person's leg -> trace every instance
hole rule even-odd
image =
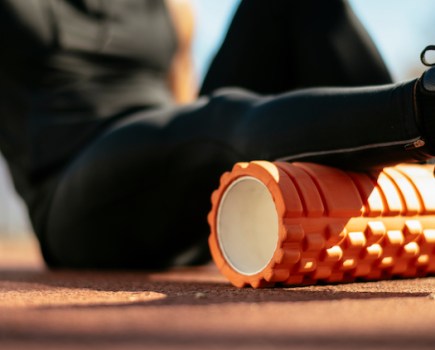
[[[326,86],[359,86],[391,83],[391,77],[383,61],[370,38],[361,25],[346,2],[342,0],[319,1],[313,0],[300,1],[258,0],[242,0],[222,45],[212,63],[203,83],[201,94],[208,94],[220,87],[237,86],[256,92],[265,94],[286,92],[296,88]]]
[[[413,110],[413,81],[409,83],[368,88],[330,89],[326,88],[308,89],[273,97],[264,97],[238,90],[224,90],[191,106],[177,109],[139,113],[119,122],[85,149],[64,173],[54,196],[43,240],[54,265],[76,267],[130,267],[153,268],[196,262],[207,253],[206,241],[208,233],[206,217],[210,207],[210,193],[217,187],[219,176],[236,162],[257,159],[273,160],[279,158],[307,160],[356,168],[427,158],[430,152],[422,143]]]
[[[205,113],[212,109],[198,103],[194,106],[180,110],[169,110],[151,111],[135,114],[114,125],[85,149],[62,175],[54,195],[45,230],[41,239],[48,263],[53,266],[105,268],[161,268],[182,264],[208,261],[207,236],[208,230],[206,219],[210,206],[210,194],[217,187],[220,174],[242,159],[224,139],[224,134],[218,133],[219,138],[215,137],[213,127],[224,128],[217,123],[219,115],[213,117]],[[226,119],[226,130],[235,124]],[[237,112],[233,106],[226,106],[232,111]]]

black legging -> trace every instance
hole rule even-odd
[[[241,1],[225,40],[214,60],[206,77],[201,92],[206,95],[218,88],[228,86],[238,86],[263,94],[275,94],[305,87],[322,86],[359,86],[391,83],[391,77],[372,41],[345,1],[294,1],[274,0],[266,2],[261,0]]]
[[[236,162],[257,159],[293,159],[314,161],[346,167],[359,168],[427,158],[426,149],[412,147],[420,136],[414,117],[412,90],[414,82],[366,88],[312,88],[276,95],[259,95],[239,89],[223,89],[187,107],[139,112],[128,116],[112,125],[81,152],[60,176],[40,238],[46,260],[53,266],[83,267],[156,268],[205,261],[208,256],[206,243],[208,232],[206,217],[210,207],[210,193],[217,187],[219,176]],[[222,86],[236,85],[269,94],[305,86],[388,83],[390,77],[370,43],[340,2],[332,6],[316,1],[316,11],[307,12],[314,2],[275,2],[268,2],[249,0],[242,3],[223,46],[205,80],[203,92],[208,93]]]

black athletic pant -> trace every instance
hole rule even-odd
[[[389,77],[378,56],[344,7],[326,7],[306,14],[305,2],[279,2],[279,7],[293,7],[282,12],[274,9],[271,2],[249,0],[242,3],[223,46],[206,78],[203,92],[208,93],[222,86],[237,85],[266,94],[260,95],[239,89],[223,89],[186,107],[138,112],[116,122],[84,149],[60,175],[40,240],[46,259],[53,266],[83,267],[154,268],[204,261],[208,257],[206,243],[208,232],[206,217],[210,207],[210,193],[217,187],[219,176],[236,162],[257,159],[309,160],[345,167],[362,168],[427,158],[421,148],[412,148],[420,135],[414,118],[412,90],[414,82],[365,88],[312,88],[279,94],[274,93],[299,87],[326,85],[358,85],[388,82]],[[322,52],[312,52],[319,44]],[[324,7],[323,2],[317,1],[315,6]],[[344,52],[349,43],[351,53]]]

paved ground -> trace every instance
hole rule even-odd
[[[6,244],[0,241],[0,349],[127,349],[308,349],[435,349],[435,278],[340,285],[258,290],[233,288],[217,272],[213,266],[176,270],[164,273],[48,271],[44,269],[34,245],[30,242]]]

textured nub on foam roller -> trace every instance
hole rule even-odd
[[[255,288],[280,284],[286,285],[311,284],[318,282],[349,282],[357,279],[368,280],[387,279],[393,277],[418,277],[435,273],[435,180],[433,176],[433,166],[423,165],[400,165],[369,173],[346,172],[333,168],[310,163],[257,162],[235,164],[232,171],[222,175],[219,189],[212,194],[213,206],[208,218],[211,229],[209,243],[214,261],[222,273],[237,287],[249,285]]]

